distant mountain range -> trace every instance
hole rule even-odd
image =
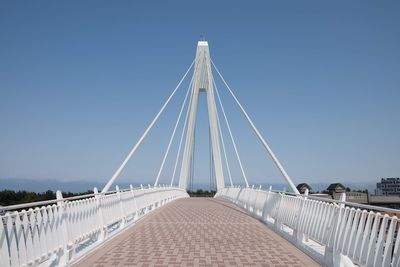
[[[60,190],[66,192],[71,192],[76,193],[91,190],[96,187],[101,190],[105,184],[100,182],[92,181],[61,181],[53,179],[37,180],[18,178],[2,178],[0,181],[0,190],[6,190],[4,189],[19,191],[24,190],[34,192],[43,192],[49,190],[55,191]],[[353,190],[361,190],[368,189],[369,192],[373,193],[376,187],[376,183],[365,183],[345,182],[341,183]],[[269,184],[263,183],[261,187],[265,189],[272,185],[273,190],[281,190],[290,191],[288,184]],[[308,183],[312,187],[312,191],[323,191],[328,187],[330,183]],[[194,184],[193,190],[201,189],[205,190],[209,190],[210,188],[209,184]],[[122,182],[118,184],[121,189],[130,187],[128,182]],[[135,187],[140,186],[140,184],[131,183]],[[148,181],[142,184],[147,185]],[[254,186],[259,187],[259,183]],[[337,182],[336,180],[331,183]]]

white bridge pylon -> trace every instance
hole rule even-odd
[[[207,99],[208,113],[210,133],[211,153],[217,189],[219,191],[225,187],[224,172],[221,155],[221,143],[224,154],[225,162],[230,182],[231,187],[233,184],[220,123],[215,98],[216,95],[223,115],[235,153],[246,187],[249,186],[248,182],[225,111],[212,74],[212,68],[213,66],[229,93],[233,98],[236,103],[264,148],[265,148],[287,183],[295,194],[299,194],[298,190],[278,159],[245,110],[230,87],[227,83],[210,57],[209,47],[207,41],[199,41],[197,47],[196,57],[187,70],[173,91],[138,141],[112,176],[104,187],[101,193],[106,193],[126,166],[126,165],[141,145],[185,79],[191,69],[194,65],[193,75],[167,148],[155,181],[154,186],[157,186],[165,163],[167,158],[189,94],[190,98],[185,119],[173,173],[171,180],[171,186],[173,185],[177,166],[179,159],[183,138],[185,137],[184,149],[182,158],[180,175],[179,180],[179,187],[186,190],[189,190],[189,179],[193,166],[192,164],[194,151],[196,117],[200,93],[205,92]]]
[[[221,152],[219,138],[219,133],[217,117],[217,109],[214,96],[213,78],[212,76],[210,55],[207,41],[199,41],[198,43],[195,61],[195,67],[192,80],[192,86],[191,90],[192,98],[191,104],[189,107],[189,115],[184,149],[179,182],[179,187],[183,189],[188,189],[188,181],[191,172],[195,133],[196,117],[200,92],[206,92],[208,110],[211,144],[214,170],[217,188],[219,190],[225,187],[223,170],[221,156]]]

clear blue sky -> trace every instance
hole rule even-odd
[[[212,57],[295,182],[374,182],[380,177],[400,177],[400,3],[396,1],[264,1],[247,2],[239,1],[157,1],[24,1],[0,1],[0,178],[13,178],[106,181],[129,151],[172,90],[194,57],[197,42],[202,35],[209,41]],[[154,179],[172,129],[184,92],[182,89],[157,126],[121,177],[121,181],[141,182]],[[225,91],[223,97],[246,169],[251,183],[274,183],[283,181]],[[198,128],[196,167],[197,182],[208,181],[208,147],[205,103],[203,98]],[[162,179],[168,182],[175,150]],[[236,181],[240,181],[240,174],[232,156]]]

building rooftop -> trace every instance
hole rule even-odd
[[[310,191],[311,187],[311,186],[306,183],[301,183],[297,185],[297,189],[302,189],[300,188],[307,187]]]
[[[339,183],[333,183],[329,185],[327,189],[328,191],[333,190],[334,190],[338,187],[346,188],[345,187],[343,184]]]

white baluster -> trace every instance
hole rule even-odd
[[[355,213],[354,218],[352,223],[352,227],[351,227],[349,240],[347,243],[347,247],[344,252],[345,252],[346,255],[352,255],[354,254],[356,238],[357,231],[357,227],[360,227],[359,224],[361,212],[360,208],[354,211],[356,212]]]
[[[42,229],[42,237],[44,241],[45,247],[45,252],[47,257],[51,255],[53,248],[51,245],[51,237],[50,220],[49,216],[48,211],[51,207],[50,206],[46,206],[41,208],[42,216],[42,220],[43,224]]]
[[[54,214],[54,210],[57,208],[56,205],[52,205],[47,209],[48,215],[49,224],[48,225],[48,242],[47,240],[48,245],[51,250],[49,253],[53,253],[58,250],[58,239],[56,227],[55,222]]]
[[[352,256],[352,257],[358,261],[361,253],[362,239],[362,235],[364,231],[366,222],[366,220],[368,213],[366,210],[363,210],[361,216],[360,222],[358,227],[354,245],[354,252]]]
[[[333,219],[330,224],[328,228],[330,230],[328,234],[328,241],[325,247],[324,256],[324,262],[326,266],[334,266],[334,263],[337,263],[338,259],[340,260],[340,256],[336,248],[336,243],[339,241],[337,241],[340,234],[340,223],[345,212],[345,211],[342,207],[338,206],[333,206],[334,210],[334,214]]]
[[[300,200],[300,208],[299,208],[297,213],[295,216],[296,223],[294,228],[293,230],[293,234],[294,242],[296,242],[299,246],[303,246],[304,235],[300,230],[300,219],[302,216],[304,211],[304,207],[306,200],[306,199],[301,197]]]
[[[63,197],[61,191],[58,190],[56,193],[58,209],[58,218],[60,231],[61,235],[60,239],[62,240],[62,251],[60,255],[60,261],[59,259],[60,266],[66,266],[70,260],[69,255],[69,242],[68,221],[68,213],[66,205],[64,201],[63,202]]]
[[[374,221],[371,233],[370,241],[368,247],[368,251],[366,259],[366,262],[367,266],[373,266],[373,262],[375,257],[376,238],[377,240],[378,227],[381,220],[381,215],[382,214],[378,213],[374,216]]]
[[[11,266],[10,257],[8,248],[9,246],[8,245],[5,226],[3,222],[3,217],[6,221],[7,220],[6,216],[2,217],[0,217],[0,266],[9,267]]]
[[[17,242],[15,234],[15,229],[13,223],[13,217],[14,217],[18,216],[18,212],[14,212],[11,214],[12,213],[7,213],[5,217],[6,218],[6,222],[8,242],[10,251],[11,266],[20,266],[17,247]]]
[[[378,266],[383,266],[382,263],[384,252],[384,244],[385,244],[384,240],[386,236],[387,225],[389,216],[386,213],[383,217],[381,224],[377,241],[375,245],[375,254],[373,266],[375,266],[380,267]]]
[[[370,234],[372,227],[373,219],[375,215],[374,214],[371,210],[368,214],[367,222],[366,223],[363,237],[362,241],[361,248],[360,256],[358,261],[361,263],[366,263],[366,261],[368,250],[369,241],[371,236]]]
[[[21,221],[21,216],[23,217],[25,212],[20,212],[22,213],[16,214],[15,219],[15,220],[16,240],[18,245],[19,263],[21,265],[27,264],[27,257],[24,232],[24,227],[22,222]]]
[[[392,266],[400,266],[400,234],[397,234],[397,235],[394,247],[392,259],[393,259],[392,264]],[[395,226],[396,229],[397,227],[397,232],[400,233],[400,224],[398,219],[395,220],[398,222],[398,226]],[[389,252],[390,254],[390,251]]]

